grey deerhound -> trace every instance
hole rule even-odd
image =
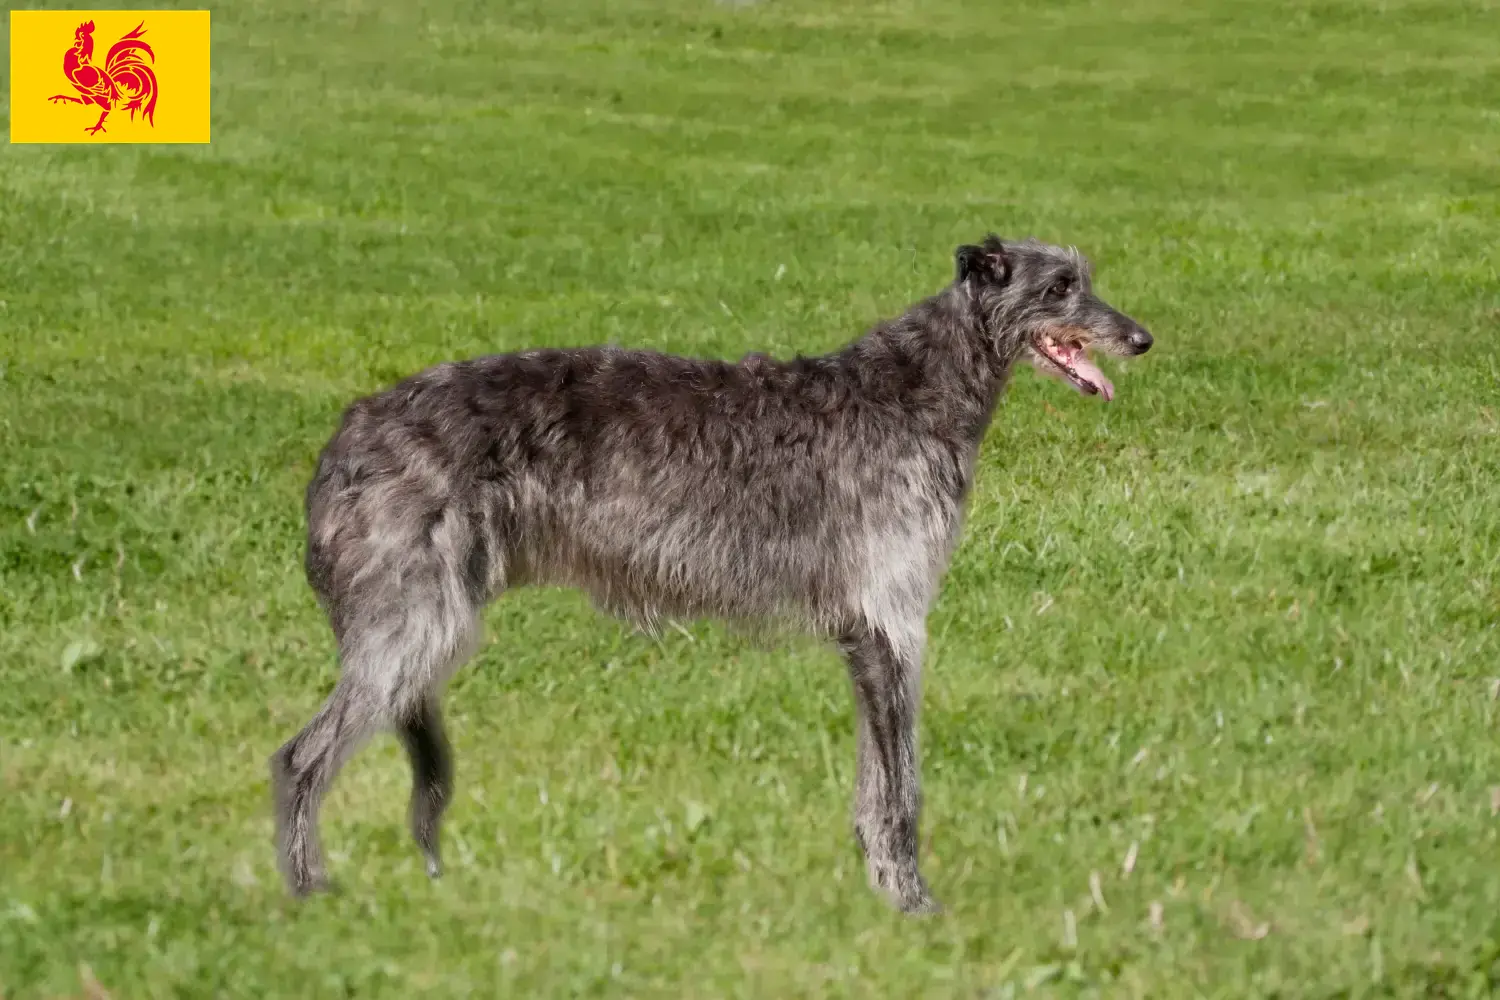
[[[328,886],[317,831],[319,803],[339,768],[363,739],[385,726],[397,730],[414,770],[409,822],[431,876],[440,874],[438,828],[452,788],[452,763],[439,709],[440,689],[474,649],[482,607],[505,589],[533,583],[581,587],[603,608],[651,628],[663,617],[787,623],[835,641],[847,660],[857,709],[857,766],[853,825],[873,886],[906,912],[937,909],[918,868],[919,779],[915,731],[926,615],[959,533],[980,442],[1012,369],[1023,358],[1088,395],[1114,396],[1087,349],[1136,356],[1151,347],[1148,331],[1092,294],[1090,266],[1076,250],[990,237],[956,249],[956,278],[948,287],[831,355],[780,362],[755,353],[736,364],[609,348],[531,351],[439,365],[349,406],[307,489],[307,576],[331,620],[343,674],[317,716],[271,758],[280,858],[290,889],[299,894]]]

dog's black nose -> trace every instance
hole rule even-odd
[[[1128,335],[1128,342],[1136,354],[1141,354],[1149,350],[1153,343],[1153,336],[1146,330],[1138,326]]]

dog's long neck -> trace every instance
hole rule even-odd
[[[878,401],[899,404],[937,434],[976,449],[1025,344],[1020,331],[1007,329],[984,311],[963,285],[955,283],[940,293],[913,306],[900,317],[881,323],[833,356],[854,375],[861,390]]]

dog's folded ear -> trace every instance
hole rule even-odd
[[[1004,284],[1010,275],[1010,263],[1002,243],[997,236],[990,235],[983,246],[966,244],[959,246],[955,252],[956,280],[961,283],[973,277],[990,284]]]
[[[955,252],[955,262],[956,278],[957,282],[963,282],[974,276],[981,266],[984,254],[983,248],[975,245],[960,245]]]

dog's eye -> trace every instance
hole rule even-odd
[[[1056,280],[1049,290],[1049,294],[1055,298],[1064,298],[1071,292],[1071,283],[1069,279],[1065,278]]]

